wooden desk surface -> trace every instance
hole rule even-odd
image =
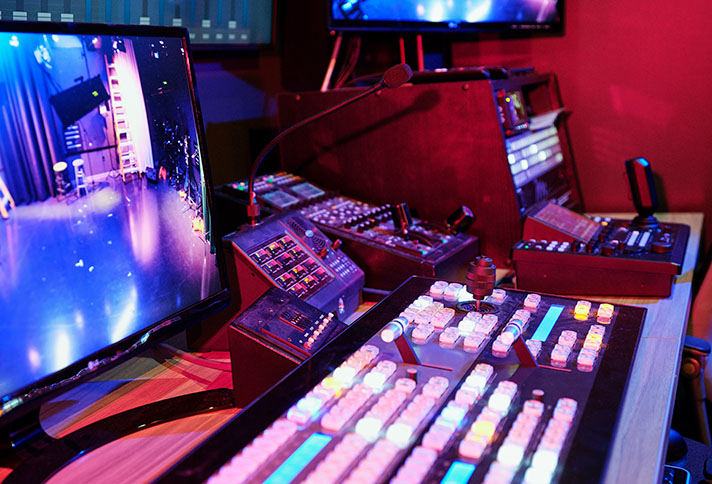
[[[646,307],[648,311],[619,419],[619,423],[604,482],[608,484],[645,484],[662,482],[662,473],[679,371],[681,354],[691,305],[693,273],[697,259],[704,216],[700,213],[679,213],[675,214],[658,214],[658,219],[663,222],[687,224],[692,228],[681,275],[674,281],[670,298],[638,297],[610,297],[599,298],[615,303]],[[615,218],[631,219],[631,214],[598,214]]]
[[[596,297],[613,303],[643,306],[649,309],[619,420],[619,424],[604,482],[608,484],[631,483],[646,484],[660,482],[679,368],[683,340],[690,308],[692,275],[696,261],[703,221],[703,214],[659,214],[660,221],[689,224],[692,229],[682,274],[676,279],[670,298],[610,297]],[[229,372],[203,367],[177,357],[165,358],[165,352],[154,350],[141,357],[137,357],[98,378],[71,391],[43,410],[43,423],[48,434],[62,436],[77,428],[123,410],[164,398],[206,389],[231,387],[232,383]],[[217,429],[238,411],[233,409],[192,417],[146,429],[111,443],[78,459],[54,476],[49,482],[53,484],[85,482],[129,483],[146,482],[157,476]],[[227,360],[227,352],[213,352],[208,358]],[[618,218],[630,218],[630,214],[604,214]],[[8,474],[8,469],[0,469],[0,480]]]

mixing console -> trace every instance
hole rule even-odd
[[[393,215],[394,207],[388,204],[374,205],[326,191],[295,175],[283,172],[256,178],[254,188],[260,202],[275,211],[297,210],[331,237],[337,238],[343,242],[343,249],[366,274],[366,286],[373,288],[392,290],[403,281],[402,274],[413,274],[451,278],[458,278],[457,268],[463,266],[477,254],[479,248],[477,239],[468,235],[449,231],[445,224],[433,224],[410,217],[399,219]],[[242,181],[217,188],[223,193],[231,193],[241,197],[246,196],[247,182]]]
[[[211,483],[269,482],[352,483],[381,482],[518,483],[535,484],[600,482],[606,466],[618,415],[646,309],[509,290],[497,290],[478,304],[461,284],[414,276],[236,417],[163,477],[164,482],[207,480]],[[420,364],[405,364],[403,339],[419,359]]]

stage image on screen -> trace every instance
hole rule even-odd
[[[202,159],[183,42],[180,38],[93,36],[0,32],[0,265],[0,399],[36,381],[152,325],[220,291],[221,283],[210,232]]]
[[[407,22],[427,22],[478,23],[485,22],[544,23],[554,21],[558,14],[556,6],[557,2],[552,0],[403,0],[395,2],[388,0],[332,0],[332,19],[338,20],[388,21]]]

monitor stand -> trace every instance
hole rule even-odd
[[[3,452],[0,465],[14,469],[5,479],[2,484],[9,484],[33,482],[43,482],[80,455],[89,452],[115,440],[140,430],[171,421],[195,415],[234,407],[233,390],[225,388],[220,388],[170,398],[131,409],[90,424],[59,439],[55,439],[46,434],[42,428],[38,409],[24,419],[25,425],[11,436],[15,452]],[[0,446],[4,447],[7,442],[1,442]]]

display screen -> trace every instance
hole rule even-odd
[[[158,1],[140,0],[93,0],[54,2],[47,1],[29,2],[14,0],[0,0],[0,20],[74,22],[184,27],[189,29],[191,43],[195,45],[228,46],[262,45],[271,44],[272,40],[273,8],[273,0],[162,0]]]
[[[467,31],[560,30],[562,26],[563,0],[403,0],[399,1],[381,0],[331,0],[331,29],[362,30],[372,29],[387,30],[420,30]]]
[[[104,25],[93,29],[106,35],[68,35],[65,30],[83,31],[81,27],[55,27],[48,23],[43,32],[18,32],[8,24],[0,24],[0,244],[0,388],[1,417],[23,401],[27,392],[54,382],[62,374],[88,362],[106,348],[145,336],[147,331],[182,318],[185,311],[223,291],[224,283],[211,234],[205,163],[185,38],[177,36],[113,35]],[[176,34],[184,29],[161,29]]]

